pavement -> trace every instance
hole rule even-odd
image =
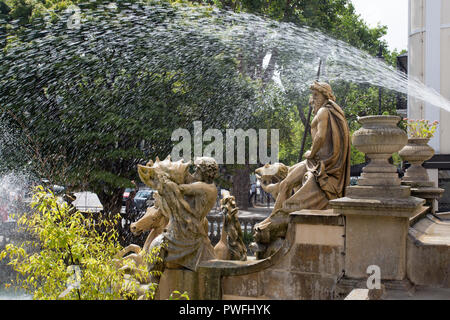
[[[383,300],[450,300],[450,288],[436,288],[430,287],[418,286],[411,292],[396,290],[389,290],[383,298]]]
[[[238,218],[256,218],[262,220],[263,220],[269,216],[273,209],[273,205],[270,206],[270,207],[258,205],[257,206],[249,208],[246,210],[239,210]],[[210,211],[209,216],[219,216],[220,214],[217,206]],[[121,211],[121,213],[125,213],[125,206],[122,206]]]
[[[273,209],[273,204],[269,207],[265,206],[257,205],[255,207],[251,207],[246,210],[243,210],[239,209],[238,217],[241,218],[258,218],[262,220],[263,220],[269,216]],[[219,215],[219,212],[217,207],[216,207],[208,214],[211,216]]]

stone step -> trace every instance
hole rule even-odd
[[[449,246],[449,253],[450,251],[450,221],[441,220],[430,214],[424,218],[418,221],[410,230],[410,234],[414,236],[416,240],[420,241],[421,245],[440,245]]]
[[[407,270],[408,278],[416,285],[441,287],[446,288],[450,288],[450,276],[449,278],[450,267],[449,263],[450,259],[450,220],[442,220],[430,214],[426,216],[409,228],[409,236],[407,246]]]

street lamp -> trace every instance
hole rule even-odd
[[[383,87],[379,86],[379,109],[378,111],[379,115],[382,115],[382,88]],[[376,57],[381,61],[385,62],[384,61],[383,52],[382,48],[383,49],[381,45],[379,47],[379,52]]]

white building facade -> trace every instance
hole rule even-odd
[[[409,0],[409,23],[408,32],[409,36],[408,47],[408,75],[418,79],[428,86],[434,89],[450,101],[450,0]],[[429,171],[430,178],[447,191],[441,201],[450,203],[450,157],[450,113],[433,105],[408,97],[408,119],[426,119],[432,121],[438,120],[440,124],[434,138],[430,141],[430,145],[435,149],[436,155],[426,166]]]

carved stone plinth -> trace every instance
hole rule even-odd
[[[435,153],[433,148],[428,145],[430,138],[409,138],[407,144],[399,153],[402,159],[410,163],[411,165],[406,171],[404,176],[401,181],[406,185],[413,187],[433,187],[433,182],[429,181],[429,177],[426,170],[422,165],[425,161],[430,159]]]
[[[418,197],[426,200],[426,206],[430,207],[433,214],[436,210],[435,202],[441,197],[444,192],[443,189],[435,187],[434,182],[429,180],[429,177],[427,171],[423,166],[424,161],[429,160],[435,153],[433,148],[428,145],[430,138],[408,138],[408,143],[399,153],[403,160],[408,161],[411,165],[406,171],[404,176],[402,179],[402,185],[409,186],[411,187],[411,192],[412,196]]]
[[[346,191],[346,197],[330,201],[331,206],[336,213],[346,216],[345,261],[345,276],[350,279],[367,279],[369,275],[367,270],[369,266],[379,266],[381,280],[387,280],[398,281],[406,278],[406,243],[409,225],[409,219],[421,210],[424,200],[411,196],[410,186],[402,186],[395,167],[388,162],[389,156],[403,147],[407,141],[406,133],[396,126],[401,117],[387,116],[372,116],[359,119],[363,127],[354,134],[353,143],[359,150],[366,153],[371,160],[370,164],[365,168],[357,186],[349,186]]]
[[[406,272],[406,242],[409,226],[409,219],[420,210],[424,200],[410,196],[403,198],[396,198],[394,193],[393,198],[374,197],[371,193],[370,197],[362,198],[355,198],[347,197],[335,200],[330,202],[335,212],[344,215],[346,219],[345,273],[347,277],[357,279],[368,278],[367,267],[374,265],[380,268],[382,280],[401,280],[405,278]]]

